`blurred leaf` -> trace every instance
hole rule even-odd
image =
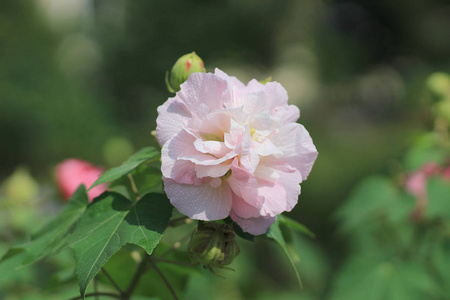
[[[99,197],[89,206],[77,225],[70,239],[70,247],[74,250],[77,263],[77,274],[79,278],[80,290],[81,295],[84,295],[87,285],[111,256],[127,243],[135,244],[144,248],[149,255],[159,242],[163,232],[167,226],[171,213],[172,207],[166,197],[161,194],[149,194],[142,198],[134,206],[128,199],[117,193],[106,192]]]
[[[389,205],[398,197],[399,193],[390,180],[380,176],[373,176],[366,179],[358,185],[349,198],[341,207],[337,212],[337,217],[342,221],[342,229],[345,231],[354,230],[366,222],[378,211],[385,209],[389,209]]]
[[[280,221],[278,219],[269,229],[267,233],[266,234],[267,237],[274,240],[282,249],[289,261],[294,271],[298,282],[300,286],[301,289],[302,287],[302,282],[294,261],[291,255],[288,250],[288,247],[279,225],[280,225]]]
[[[123,176],[128,174],[141,164],[145,162],[155,158],[159,155],[159,151],[152,147],[147,147],[142,149],[134,154],[125,162],[120,166],[108,170],[101,175],[90,188],[90,189],[100,184],[112,181],[117,179]]]
[[[441,285],[442,295],[450,295],[450,285],[447,283],[450,282],[450,241],[448,240],[435,246],[434,250],[430,256],[433,267],[437,270]]]
[[[404,163],[406,170],[410,172],[417,170],[425,164],[431,162],[435,162],[439,164],[443,163],[446,157],[445,151],[438,143],[438,136],[434,133],[429,133],[424,135],[418,140],[417,144],[408,151],[405,156]]]
[[[26,265],[34,262],[44,257],[44,256],[53,254],[61,249],[66,239],[66,235],[84,212],[89,202],[84,185],[81,185],[71,197],[69,201],[60,214],[53,220],[32,236],[32,240],[25,244],[12,248],[2,257],[1,262],[2,262],[22,252],[27,252],[23,259],[22,264]]]
[[[378,261],[376,257],[368,256],[360,256],[350,258],[339,271],[332,290],[330,300],[358,300],[362,299],[385,300],[397,300],[402,299],[415,300],[430,299],[429,296],[436,292],[436,288],[425,266],[417,261]]]
[[[426,210],[426,215],[430,217],[441,217],[450,218],[450,182],[446,182],[441,178],[435,177],[429,179],[427,184],[427,188],[429,201],[428,206]]]
[[[286,225],[288,227],[298,232],[303,233],[313,238],[315,237],[314,233],[311,232],[307,227],[300,223],[288,217],[283,215],[279,215],[278,217],[280,224]]]

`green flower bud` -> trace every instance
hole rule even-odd
[[[39,191],[39,187],[37,181],[32,177],[27,169],[23,167],[18,167],[13,174],[8,177],[3,183],[3,187],[6,198],[10,200],[10,205],[17,205],[26,203],[30,200],[38,195]]]
[[[184,55],[178,59],[172,68],[170,74],[170,80],[168,72],[166,75],[166,84],[169,91],[173,93],[180,91],[180,85],[187,80],[192,73],[201,72],[205,73],[206,71],[202,59],[194,52],[188,54]]]
[[[193,262],[202,264],[205,268],[222,267],[231,264],[234,259],[240,252],[239,247],[235,239],[235,235],[231,224],[220,224],[213,222],[200,222],[193,232],[188,248],[189,253]]]
[[[427,87],[432,93],[440,98],[442,98],[450,95],[450,77],[448,74],[440,72],[436,72],[436,73],[431,74],[428,78],[426,83]]]

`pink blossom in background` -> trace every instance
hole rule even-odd
[[[80,184],[84,184],[87,189],[92,185],[103,172],[104,170],[85,161],[77,159],[67,159],[59,164],[56,168],[56,177],[58,186],[63,196],[67,201],[76,190]],[[91,201],[106,190],[106,185],[102,184],[93,188],[93,189],[88,192],[88,196]]]
[[[436,162],[431,162],[424,165],[418,170],[410,174],[407,178],[405,184],[405,189],[411,194],[415,196],[416,200],[416,205],[415,209],[412,214],[412,218],[417,221],[421,219],[425,211],[429,201],[428,197],[427,186],[428,179],[433,176],[441,174],[441,168]]]
[[[296,106],[288,105],[287,91],[278,82],[270,82],[264,85],[253,79],[246,85],[216,68],[215,73],[193,73],[182,86],[179,92],[158,108],[157,127],[156,131],[158,140],[162,147],[162,170],[165,190],[172,204],[182,213],[194,219],[203,220],[219,220],[229,216],[246,231],[253,234],[264,234],[279,214],[291,210],[296,205],[300,191],[300,183],[307,178],[317,157],[318,153],[309,134],[303,126],[297,123],[300,113]]]

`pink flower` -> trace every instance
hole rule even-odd
[[[77,159],[67,159],[59,164],[56,169],[56,177],[58,186],[63,196],[67,200],[76,190],[80,184],[84,184],[88,188],[92,185],[103,172],[101,168],[94,166],[87,162]],[[91,201],[106,190],[106,185],[102,184],[95,187],[88,192],[88,196]]]
[[[420,169],[414,172],[408,176],[405,183],[405,190],[416,197],[416,205],[415,209],[412,214],[412,219],[416,221],[421,219],[425,211],[429,201],[428,197],[427,186],[427,182],[430,177],[436,175],[440,174],[441,170],[440,166],[436,163],[430,162],[421,167]]]
[[[300,191],[300,183],[307,178],[318,154],[310,136],[304,127],[296,122],[300,114],[299,109],[295,106],[287,104],[288,97],[285,89],[278,82],[270,82],[264,85],[252,79],[247,86],[216,68],[215,73],[193,73],[181,87],[181,91],[158,108],[157,127],[156,131],[158,140],[162,147],[162,170],[165,190],[172,204],[182,213],[194,219],[203,220],[219,220],[229,216],[246,231],[253,234],[264,234],[279,214],[291,210],[296,205]]]

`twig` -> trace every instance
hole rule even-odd
[[[122,295],[124,293],[123,291],[111,276],[104,268],[101,268],[101,269],[104,274],[108,279],[110,282],[118,292]]]
[[[142,259],[138,266],[138,267],[131,280],[130,281],[129,285],[126,290],[123,294],[123,299],[126,300],[130,299],[130,298],[137,286],[140,280],[141,276],[145,273],[146,269],[146,258]]]
[[[154,261],[164,263],[177,264],[175,265],[187,266],[194,267],[197,265],[192,263],[186,262],[181,262],[170,260],[163,259],[159,258],[153,258]]]
[[[168,226],[175,227],[181,225],[188,224],[192,222],[192,221],[193,220],[186,216],[180,216],[182,217],[175,218],[170,220],[168,224]]]
[[[130,181],[131,186],[137,200],[141,199],[140,198],[138,190],[134,180],[130,172],[128,175],[128,177]]]
[[[158,274],[162,279],[167,287],[170,291],[172,295],[175,300],[179,300],[179,299],[176,294],[172,286],[165,276],[157,266],[150,256],[148,260],[152,266]]]
[[[93,293],[85,294],[85,298],[89,297],[106,296],[114,298],[121,299],[121,296],[113,293],[101,292],[96,292],[98,293]],[[82,296],[79,296],[68,299],[69,300],[76,300],[83,299],[83,297]]]
[[[93,283],[94,289],[94,293],[98,293],[98,277],[96,277],[98,276],[94,277]],[[95,296],[95,300],[98,300],[98,297],[100,296],[96,295]]]
[[[182,243],[183,242],[192,235],[192,233],[188,233],[188,234],[181,238],[180,240],[173,244],[174,245],[170,248],[160,256],[159,257],[160,259],[165,257],[172,252],[180,247]]]

